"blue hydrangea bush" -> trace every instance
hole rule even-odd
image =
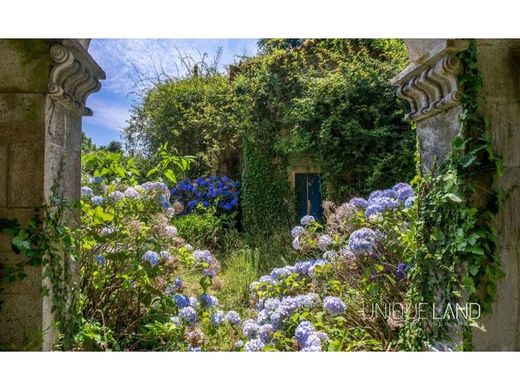
[[[82,222],[80,227],[81,267],[82,280],[81,297],[84,326],[77,336],[77,349],[168,350],[191,351],[323,351],[390,350],[402,324],[402,318],[371,317],[371,304],[404,303],[409,265],[405,260],[409,246],[414,197],[412,187],[401,182],[391,189],[373,192],[367,199],[357,198],[338,206],[324,202],[325,221],[321,222],[307,215],[291,230],[293,249],[300,259],[293,264],[273,269],[249,286],[250,303],[239,307],[231,307],[217,298],[222,287],[219,277],[220,263],[212,252],[205,248],[193,246],[181,237],[175,225],[186,211],[179,205],[178,191],[170,191],[163,181],[147,182],[139,185],[90,176],[85,178],[81,191]]]
[[[171,190],[171,194],[172,202],[182,215],[188,214],[196,210],[198,205],[205,208],[212,206],[219,212],[224,213],[230,212],[236,210],[238,205],[240,192],[240,183],[225,176],[210,176],[208,177],[199,177],[195,179],[191,179],[187,178],[180,181]]]
[[[170,203],[170,190],[162,181],[148,182],[138,185],[124,184],[117,180],[108,182],[102,177],[85,177],[81,193],[81,224],[78,228],[79,235],[82,283],[81,290],[81,308],[85,324],[77,339],[77,349],[144,349],[195,350],[200,347],[197,324],[206,317],[208,322],[219,302],[209,291],[220,268],[220,263],[211,252],[203,248],[195,248],[179,236],[175,223],[180,213]],[[112,336],[110,343],[98,334],[83,331],[99,326]]]
[[[400,183],[389,189],[373,192],[367,199],[355,198],[344,204],[335,206],[329,202],[324,203],[326,219],[322,224],[311,216],[306,216],[292,229],[293,247],[302,258],[294,264],[272,270],[270,274],[262,276],[250,286],[252,304],[256,312],[242,324],[244,351],[310,351],[390,350],[403,324],[402,310],[396,309],[384,313],[385,307],[404,307],[409,265],[405,260],[410,243],[414,199],[412,187],[405,183]]]

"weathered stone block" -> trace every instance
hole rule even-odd
[[[510,248],[520,246],[520,214],[518,206],[520,203],[520,167],[505,167],[503,174],[499,179],[497,185],[506,195],[506,199],[498,213],[495,220],[500,247]]]
[[[0,294],[0,299],[3,303],[0,315],[0,347],[3,349],[28,349],[32,350],[41,348],[43,331],[42,328],[42,300],[40,294]]]
[[[8,194],[8,207],[29,207],[33,208],[39,206],[43,203],[43,165],[44,161],[43,154],[43,149],[41,144],[19,143],[10,145],[10,158]]]
[[[519,290],[519,265],[518,261],[520,254],[519,248],[503,248],[500,252],[505,276],[499,283],[497,287],[497,298],[492,307],[492,313],[482,318],[482,322],[487,332],[485,332],[475,329],[473,333],[473,343],[476,350],[497,351],[515,350],[519,348],[518,342]]]
[[[45,115],[45,96],[42,94],[6,94],[0,93],[0,135],[2,142],[33,142],[37,140],[41,141],[42,136],[43,138]]]
[[[49,43],[47,40],[23,39],[2,39],[0,42],[0,75],[0,92],[18,92],[45,93],[47,89],[50,62],[49,55]]]

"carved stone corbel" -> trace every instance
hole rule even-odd
[[[50,72],[48,88],[48,93],[51,98],[83,116],[88,116],[92,115],[92,110],[86,106],[86,102],[87,98],[91,93],[96,92],[101,88],[101,84],[98,78],[104,79],[104,73],[98,71],[89,61],[90,55],[79,52],[84,48],[77,46],[54,43],[50,49],[50,57],[54,64]]]
[[[426,69],[418,75],[413,77],[404,83],[398,88],[397,95],[410,103],[411,110],[405,117],[406,120],[418,121],[434,115],[439,112],[460,104],[461,92],[458,86],[457,77],[463,69],[459,59],[451,54],[441,59],[433,66]]]
[[[466,48],[468,44],[466,40],[429,40],[414,39],[405,41],[412,64],[392,80],[392,84],[398,86],[397,95],[410,103],[410,112],[405,116],[405,120],[420,121],[460,104],[461,92],[458,83],[458,76],[462,70],[462,65],[456,54]]]

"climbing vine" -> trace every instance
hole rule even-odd
[[[458,54],[464,69],[458,79],[462,92],[461,132],[454,140],[451,154],[445,162],[433,168],[431,172],[415,178],[419,190],[417,206],[417,219],[414,232],[415,249],[412,256],[411,286],[407,296],[412,306],[425,302],[436,303],[438,310],[437,314],[432,310],[426,318],[409,318],[401,335],[402,346],[409,350],[420,350],[431,347],[438,349],[453,348],[471,349],[471,326],[478,326],[472,318],[445,316],[445,308],[472,302],[480,304],[483,313],[488,313],[495,298],[497,281],[503,275],[496,249],[496,236],[491,220],[498,209],[500,194],[492,189],[494,180],[501,174],[501,160],[494,153],[486,121],[479,112],[478,98],[482,83],[477,64],[478,56],[476,42],[471,40],[468,49]]]

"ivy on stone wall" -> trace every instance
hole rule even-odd
[[[403,120],[404,104],[395,95],[389,81],[405,64],[405,51],[402,42],[395,40],[379,40],[313,39],[284,44],[278,40],[272,44],[263,41],[265,49],[260,56],[244,61],[235,72],[233,86],[237,97],[238,127],[242,140],[243,183],[242,204],[245,231],[259,230],[269,233],[278,222],[288,225],[294,217],[295,196],[291,195],[288,180],[288,165],[292,159],[304,158],[313,162],[321,172],[322,194],[324,198],[340,202],[354,195],[363,195],[375,188],[382,188],[398,181],[409,181],[413,175],[414,134]]]
[[[416,177],[419,190],[417,205],[417,219],[414,232],[414,248],[412,256],[411,286],[407,296],[412,307],[424,303],[435,303],[438,312],[429,311],[427,316],[420,319],[409,317],[401,334],[401,346],[408,350],[421,350],[432,347],[438,349],[471,349],[471,327],[479,325],[470,318],[445,316],[446,308],[473,302],[480,305],[483,313],[489,313],[496,294],[496,285],[502,274],[496,247],[496,235],[491,223],[498,208],[499,194],[493,190],[493,182],[501,174],[501,160],[494,153],[485,119],[479,113],[478,99],[482,81],[478,68],[478,55],[476,42],[471,39],[469,48],[458,55],[464,69],[458,80],[464,93],[461,102],[463,110],[460,119],[462,127],[461,133],[454,139],[451,155],[443,164],[433,168],[431,173]]]

